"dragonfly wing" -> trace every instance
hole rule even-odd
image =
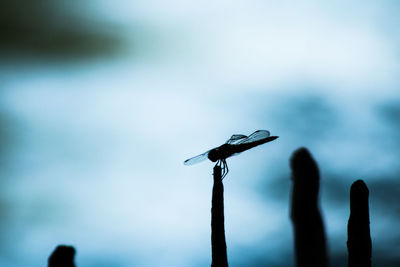
[[[226,144],[234,144],[248,137],[248,136],[240,134],[235,134],[231,136],[231,138],[226,141]]]
[[[184,165],[192,165],[198,163],[207,159],[208,159],[208,155],[209,151],[208,151],[204,153],[194,157],[188,159],[184,161]]]
[[[238,144],[242,144],[249,143],[261,140],[270,136],[270,132],[266,130],[257,130],[246,138],[244,139],[238,140],[240,141],[236,143]]]

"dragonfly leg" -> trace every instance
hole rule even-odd
[[[222,167],[222,163],[221,160],[217,160],[216,166],[218,166]]]
[[[224,179],[226,175],[227,175],[229,171],[228,166],[226,162],[226,159],[223,159],[221,160],[222,164],[222,174],[221,179]]]
[[[216,166],[220,166],[221,168],[221,179],[224,179],[227,174],[229,171],[226,161],[226,159],[219,159],[216,164]]]

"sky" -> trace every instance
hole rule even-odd
[[[10,16],[1,16],[0,29],[4,37],[0,43],[0,135],[1,213],[0,266],[43,266],[56,244],[71,244],[77,249],[77,266],[205,266],[211,263],[210,234],[210,217],[213,163],[207,162],[187,167],[182,164],[184,160],[222,144],[233,134],[249,134],[259,129],[268,130],[279,139],[227,160],[230,172],[225,179],[225,224],[229,264],[233,266],[293,266],[293,240],[289,214],[290,182],[289,157],[296,148],[306,146],[319,164],[321,175],[321,207],[325,223],[332,266],[345,265],[350,184],[362,178],[370,189],[371,232],[374,266],[397,266],[400,262],[398,251],[400,242],[399,221],[399,132],[400,102],[398,73],[400,69],[398,5],[395,1],[336,1],[332,3],[317,1],[163,1],[89,0],[66,3],[43,0],[32,1],[29,17],[21,3],[9,0],[1,4]]]

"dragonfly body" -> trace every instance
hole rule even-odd
[[[209,151],[207,156],[210,161],[214,162],[221,160],[226,159],[236,154],[238,154],[242,152],[257,146],[274,140],[279,137],[275,136],[271,136],[264,139],[249,143],[237,144],[230,144],[226,143]]]
[[[224,173],[222,177],[225,177],[228,171],[228,168],[226,163],[226,159],[232,156],[257,146],[274,140],[278,138],[278,136],[270,136],[269,131],[263,130],[259,130],[248,136],[239,134],[232,135],[224,144],[218,147],[212,149],[202,154],[189,159],[183,162],[186,165],[191,165],[202,161],[208,159],[213,162],[216,162],[222,166]]]

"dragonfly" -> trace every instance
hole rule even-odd
[[[207,159],[213,162],[217,162],[216,166],[221,166],[222,172],[221,180],[225,177],[229,171],[226,159],[232,156],[240,154],[242,152],[250,149],[260,145],[274,140],[278,138],[278,136],[271,136],[269,131],[265,130],[258,130],[248,136],[241,134],[234,134],[222,145],[209,150],[197,156],[188,159],[184,161],[184,165],[192,165],[203,161]]]

